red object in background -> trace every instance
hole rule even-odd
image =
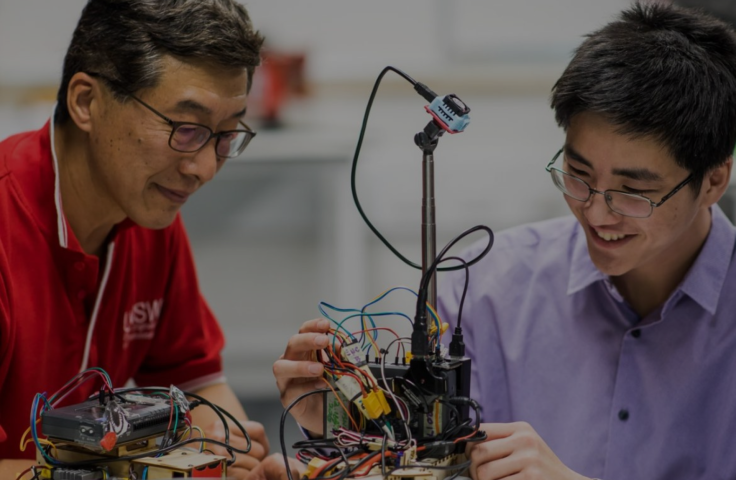
[[[304,68],[306,57],[304,53],[288,54],[265,50],[262,54],[262,63],[256,73],[252,95],[252,105],[256,112],[256,116],[262,123],[262,128],[277,128],[281,126],[281,112],[284,104],[290,96],[301,96],[306,94],[306,85]]]
[[[7,436],[5,432],[2,427],[1,425],[0,427],[0,442],[3,442],[7,440]]]

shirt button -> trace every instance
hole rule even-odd
[[[74,267],[77,269],[75,270],[81,271],[85,269],[85,263],[80,261],[74,264]]]
[[[79,290],[77,294],[77,296],[79,300],[83,300],[86,296],[86,291],[84,290]]]
[[[628,410],[624,409],[621,409],[618,413],[618,418],[622,421],[624,421],[628,420],[629,416],[629,414]]]
[[[635,329],[631,331],[631,335],[635,338],[640,338],[641,334],[641,330],[639,329]]]

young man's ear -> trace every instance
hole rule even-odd
[[[100,99],[101,93],[100,84],[99,80],[83,72],[77,72],[71,79],[68,86],[67,95],[67,107],[72,120],[80,130],[89,133],[92,129],[93,119],[95,115],[96,102]]]
[[[731,156],[723,164],[716,167],[707,172],[704,178],[701,189],[701,195],[703,200],[704,206],[709,207],[718,201],[723,195],[727,189],[730,183],[730,179],[733,162],[733,156]]]

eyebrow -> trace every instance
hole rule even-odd
[[[659,181],[663,178],[657,173],[645,168],[615,168],[611,171],[614,175],[621,176],[634,180],[643,181]],[[566,145],[564,151],[567,157],[592,169],[594,168],[591,162],[586,159],[571,147]]]
[[[174,110],[177,112],[194,112],[203,113],[207,115],[212,115],[212,110],[196,101],[189,99],[185,100],[179,101],[176,105]],[[241,119],[245,114],[248,108],[245,108],[231,116],[232,119]]]

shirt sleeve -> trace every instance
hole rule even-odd
[[[221,352],[224,346],[224,337],[220,327],[199,288],[194,261],[191,249],[181,218],[178,216],[171,228],[169,274],[160,323],[151,348],[134,379],[139,386],[174,384],[184,389],[192,390],[223,381]]]

